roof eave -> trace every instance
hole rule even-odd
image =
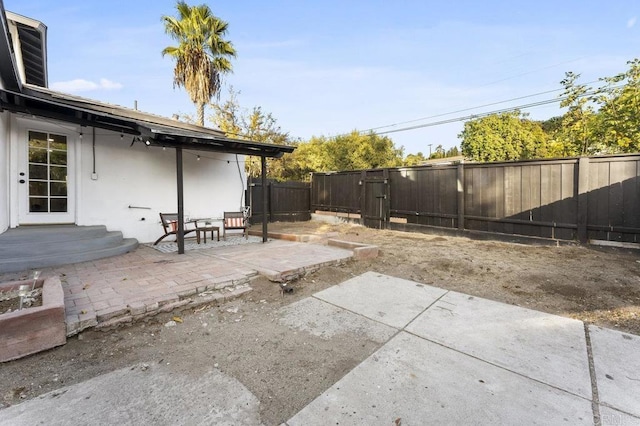
[[[57,99],[39,89],[35,91],[25,86],[23,93],[0,90],[0,108],[23,114],[69,122],[80,126],[95,127],[131,135],[150,146],[177,147],[190,150],[208,151],[277,158],[294,151],[295,147],[228,138],[218,131],[165,119],[136,111],[135,116],[126,116],[114,112],[119,111],[124,114],[130,111],[113,106],[114,111],[105,111],[105,105],[92,105],[87,102],[77,104],[67,99]]]
[[[22,91],[22,86],[17,69],[17,65],[13,51],[12,45],[9,36],[8,24],[3,3],[4,1],[0,0],[0,79],[7,90]]]

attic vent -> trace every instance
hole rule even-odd
[[[45,63],[43,42],[41,33],[35,29],[16,22],[24,66],[26,83],[44,87],[46,87]]]

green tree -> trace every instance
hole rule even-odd
[[[425,161],[427,160],[424,156],[422,152],[418,152],[417,154],[408,154],[405,158],[403,162],[404,167],[405,166],[416,166],[421,164]]]
[[[263,111],[261,107],[257,106],[250,111],[241,108],[238,98],[239,93],[230,86],[229,91],[229,97],[222,103],[211,105],[214,112],[210,120],[229,137],[242,138],[256,142],[285,145],[292,144],[288,133],[283,131],[271,113]],[[284,180],[288,176],[287,165],[289,161],[289,154],[279,159],[267,159],[267,167],[270,178]],[[245,169],[249,177],[257,177],[261,175],[261,162],[259,158],[253,157],[246,157]]]
[[[438,145],[437,145],[430,157],[430,159],[440,159],[445,158],[446,154],[445,150],[441,144],[440,144]]]
[[[362,134],[355,130],[348,134],[338,136],[328,141],[327,152],[329,156],[330,170],[340,171],[369,169],[400,166],[402,164],[403,152],[403,148],[397,149],[390,137],[385,136],[381,136],[371,132],[367,134]]]
[[[290,145],[289,134],[282,131],[276,120],[271,113],[266,113],[262,111],[261,107],[254,107],[248,115],[242,119],[243,136],[247,137],[250,140],[257,142],[284,145]],[[288,159],[288,155],[285,155],[279,159],[269,158],[267,164],[267,169],[271,178],[284,181]],[[252,177],[256,177],[260,175],[260,161],[252,156],[246,164],[248,175]]]
[[[173,39],[178,42],[178,46],[170,46],[162,49],[162,56],[169,55],[177,61],[174,70],[174,87],[184,87],[188,93],[197,110],[197,123],[204,126],[204,107],[214,96],[218,98],[221,86],[222,75],[232,71],[231,57],[235,57],[236,51],[232,43],[224,39],[228,29],[228,23],[215,16],[207,5],[191,6],[182,1],[178,1],[177,5],[178,17],[168,16],[162,17],[166,33]]]
[[[455,146],[446,151],[445,158],[454,157],[461,155],[459,150],[457,146]]]
[[[287,161],[286,175],[286,179],[291,180],[296,180],[309,181],[311,172],[325,171],[334,170],[328,164],[329,157],[327,139],[324,137],[317,137],[313,136],[308,142],[300,142],[294,143],[296,150],[292,153]]]
[[[600,79],[606,83],[600,90],[596,101],[602,105],[597,113],[595,135],[598,141],[606,147],[601,151],[610,152],[640,152],[640,59],[635,59],[627,62],[629,69],[624,73],[611,77]]]
[[[491,115],[466,122],[463,131],[458,135],[462,140],[461,146],[462,152],[465,157],[473,160],[486,162],[493,161],[516,160],[538,158],[547,156],[547,136],[538,122],[527,119],[525,115],[517,111]]]
[[[539,123],[545,133],[551,136],[558,132],[562,127],[562,116],[556,116],[549,119],[541,121]]]
[[[589,95],[593,88],[577,83],[580,75],[572,72],[567,72],[561,83],[564,87],[563,98],[560,104],[561,108],[569,108],[562,118],[562,124],[560,129],[556,136],[562,148],[562,156],[566,156],[585,155],[593,151],[590,147],[593,142],[595,119],[595,112]]]
[[[403,148],[397,148],[389,137],[377,135],[373,133],[363,134],[355,130],[348,134],[329,138],[322,136],[315,136],[306,142],[300,142],[296,144],[297,148],[288,161],[289,178],[307,180],[311,172],[342,171],[392,167],[398,167],[403,165]]]
[[[242,126],[243,114],[238,99],[239,92],[234,91],[233,87],[229,87],[229,97],[222,103],[214,103],[210,105],[213,110],[213,115],[209,118],[215,125],[229,137],[233,137],[242,136]]]

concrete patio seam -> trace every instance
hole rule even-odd
[[[406,331],[406,328],[411,325],[414,321],[437,303],[444,297],[451,292],[449,291],[451,290],[446,290],[445,292],[430,304],[422,311],[418,314],[406,324],[405,325],[405,326],[401,329]]]
[[[479,356],[465,351],[425,337],[407,330],[407,328],[436,304],[440,301],[447,304],[448,302],[441,300],[453,292],[435,287],[436,288],[445,291],[419,313],[401,327],[391,325],[380,320],[355,311],[326,299],[318,296],[322,292],[309,296],[335,307],[383,325],[391,327],[399,331],[387,341],[388,342],[403,331],[422,340],[432,343],[444,348],[453,350],[455,352],[508,372],[513,373],[525,379],[531,380],[541,385],[557,390],[566,394],[579,397],[581,400],[593,403],[593,393],[591,392],[581,395],[574,391],[561,387],[561,385],[552,383],[538,378],[531,377],[521,372],[515,371],[506,366],[484,359]],[[580,321],[579,322],[584,328],[584,323]]]
[[[469,357],[517,375],[524,378],[538,383],[568,394],[579,397],[580,399],[594,403],[592,398],[587,398],[581,395],[529,376],[484,359],[438,342],[421,336],[406,329],[413,321],[429,309],[450,291],[447,291],[432,303],[413,319],[407,323],[404,327],[400,328],[394,327],[372,318],[366,316],[330,302],[326,300],[316,297],[315,294],[310,296],[311,297],[335,307],[383,325],[396,329],[398,331],[380,346],[382,347],[403,331],[410,335],[417,337],[425,341],[436,344],[444,348],[452,350],[458,353]]]
[[[598,389],[595,367],[593,356],[593,349],[592,349],[590,333],[588,328],[588,324],[583,323],[585,335],[587,353],[588,361],[592,392],[592,406],[594,425],[596,426],[600,426],[601,422],[599,394]]]
[[[397,330],[398,332],[394,334],[394,336],[405,329],[401,328],[398,328],[373,318],[368,317],[362,314],[343,307],[335,304],[326,300],[316,297],[314,293],[314,295],[308,296],[322,302],[328,304],[337,308],[351,313],[358,316],[374,322]]]
[[[636,419],[640,420],[640,416],[636,414],[626,411],[623,409],[615,407],[610,404],[605,402],[602,402],[598,405],[601,406],[606,407],[612,410],[614,410],[625,414],[635,419]]]
[[[321,302],[326,303],[337,308],[351,313],[358,316],[375,322],[376,323],[390,327],[395,329],[398,331],[391,336],[387,342],[389,341],[399,333],[405,331],[411,335],[415,335],[415,334],[406,330],[407,327],[411,324],[419,317],[450,292],[448,289],[446,292],[441,295],[401,328],[399,328],[392,326],[374,318],[368,317],[360,313],[356,312],[344,307],[318,297],[314,294],[310,296],[310,297],[320,301]],[[432,340],[426,339],[416,335],[424,340],[430,341]],[[444,344],[440,346],[446,347]]]
[[[570,395],[572,395],[586,401],[592,402],[592,399],[586,397],[543,381],[526,375],[522,373],[512,370],[503,366],[481,358],[477,356],[446,345],[441,343],[421,336],[408,330],[403,329],[399,331],[403,331],[410,335],[453,351],[460,354],[493,366],[517,375],[524,378],[549,387]]]

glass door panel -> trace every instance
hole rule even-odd
[[[67,136],[33,131],[29,131],[28,167],[29,173],[29,204],[29,213],[35,213],[68,212],[67,169]]]

